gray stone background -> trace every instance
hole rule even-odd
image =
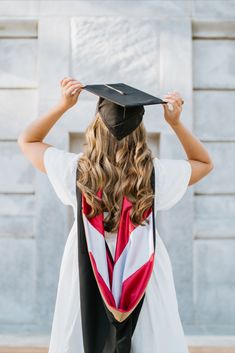
[[[19,149],[16,141],[19,134],[28,123],[45,112],[58,101],[60,94],[59,80],[70,74],[84,83],[113,82],[123,82],[138,87],[160,97],[172,90],[178,90],[185,99],[182,120],[206,146],[211,154],[215,167],[209,176],[189,188],[180,203],[170,210],[159,213],[159,231],[168,249],[172,262],[180,312],[186,335],[227,336],[235,335],[235,122],[234,109],[235,87],[235,2],[230,0],[146,1],[137,0],[119,1],[24,1],[0,1],[0,219],[0,344],[18,341],[27,334],[41,342],[37,335],[48,337],[51,327],[55,301],[61,257],[66,239],[73,222],[71,208],[60,203],[48,181],[47,176],[33,168]],[[85,128],[94,116],[96,98],[83,91],[77,105],[67,112],[48,134],[45,141],[68,151],[80,152],[83,147]],[[162,106],[146,107],[145,121],[150,147],[158,158],[187,158],[173,131],[164,121]]]

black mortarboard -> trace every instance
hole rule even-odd
[[[84,89],[99,96],[96,109],[96,114],[98,111],[103,121],[112,134],[119,140],[126,136],[136,129],[141,122],[145,111],[144,105],[162,104],[166,102],[161,99],[123,83],[117,83],[113,84],[102,84],[84,85]]]

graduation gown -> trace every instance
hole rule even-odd
[[[158,230],[157,217],[158,211],[168,210],[174,206],[181,200],[187,189],[191,173],[191,166],[188,161],[181,159],[175,160],[154,158],[156,196],[154,205],[155,211],[156,251],[153,271],[146,290],[145,296],[131,340],[131,353],[188,353],[187,339],[185,337],[179,313],[171,262],[168,252]],[[44,163],[49,181],[53,190],[63,205],[71,206],[70,211],[74,218],[65,243],[59,274],[59,278],[50,338],[48,353],[84,353],[84,347],[82,325],[82,309],[80,303],[80,283],[78,259],[77,204],[75,183],[77,163],[82,153],[76,154],[51,146],[44,152]],[[45,201],[49,209],[55,209],[55,202],[50,191],[50,187],[45,185]],[[106,241],[112,246],[112,239]],[[47,234],[48,242],[51,234]],[[172,234],[172,242],[176,240]],[[56,212],[60,213],[60,207]],[[55,242],[54,237],[51,242]],[[62,212],[59,217],[63,216]]]
[[[125,196],[123,200],[114,260],[104,239],[103,214],[96,216],[89,221],[86,216],[90,211],[90,207],[78,187],[76,187],[77,203],[78,259],[80,282],[80,293],[82,325],[84,348],[85,353],[130,353],[131,347],[131,340],[145,296],[144,293],[153,269],[155,249],[154,197],[151,207],[145,212],[144,219],[148,219],[149,224],[142,226],[134,227],[130,221],[131,203]],[[151,177],[151,183],[153,194],[155,191],[155,178],[153,166]],[[109,305],[116,309],[123,309],[116,317],[109,309]],[[128,316],[121,320],[121,315],[125,315],[129,311]],[[102,192],[97,193],[102,199]],[[78,179],[78,170],[76,179]]]

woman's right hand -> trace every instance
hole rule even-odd
[[[66,77],[60,81],[61,87],[61,94],[62,92],[61,98],[59,104],[61,104],[65,110],[70,108],[77,103],[78,98],[84,86],[81,82],[71,77]]]
[[[182,111],[182,105],[184,102],[182,98],[178,92],[174,91],[169,93],[163,97],[163,100],[168,102],[167,104],[163,104],[164,113],[164,117],[167,122],[172,126],[176,125],[179,123],[180,119],[180,115]]]

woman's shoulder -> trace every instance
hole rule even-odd
[[[73,205],[75,201],[76,192],[75,188],[77,163],[83,152],[77,153],[71,152],[52,146],[50,146],[45,150],[44,155],[44,162],[46,173],[51,184],[54,190],[61,201],[66,205]]]
[[[187,189],[191,174],[191,165],[188,160],[182,159],[172,159],[154,157],[153,163],[155,170],[155,178],[156,200],[156,206],[158,210],[166,210],[170,208],[176,204],[183,196]]]

